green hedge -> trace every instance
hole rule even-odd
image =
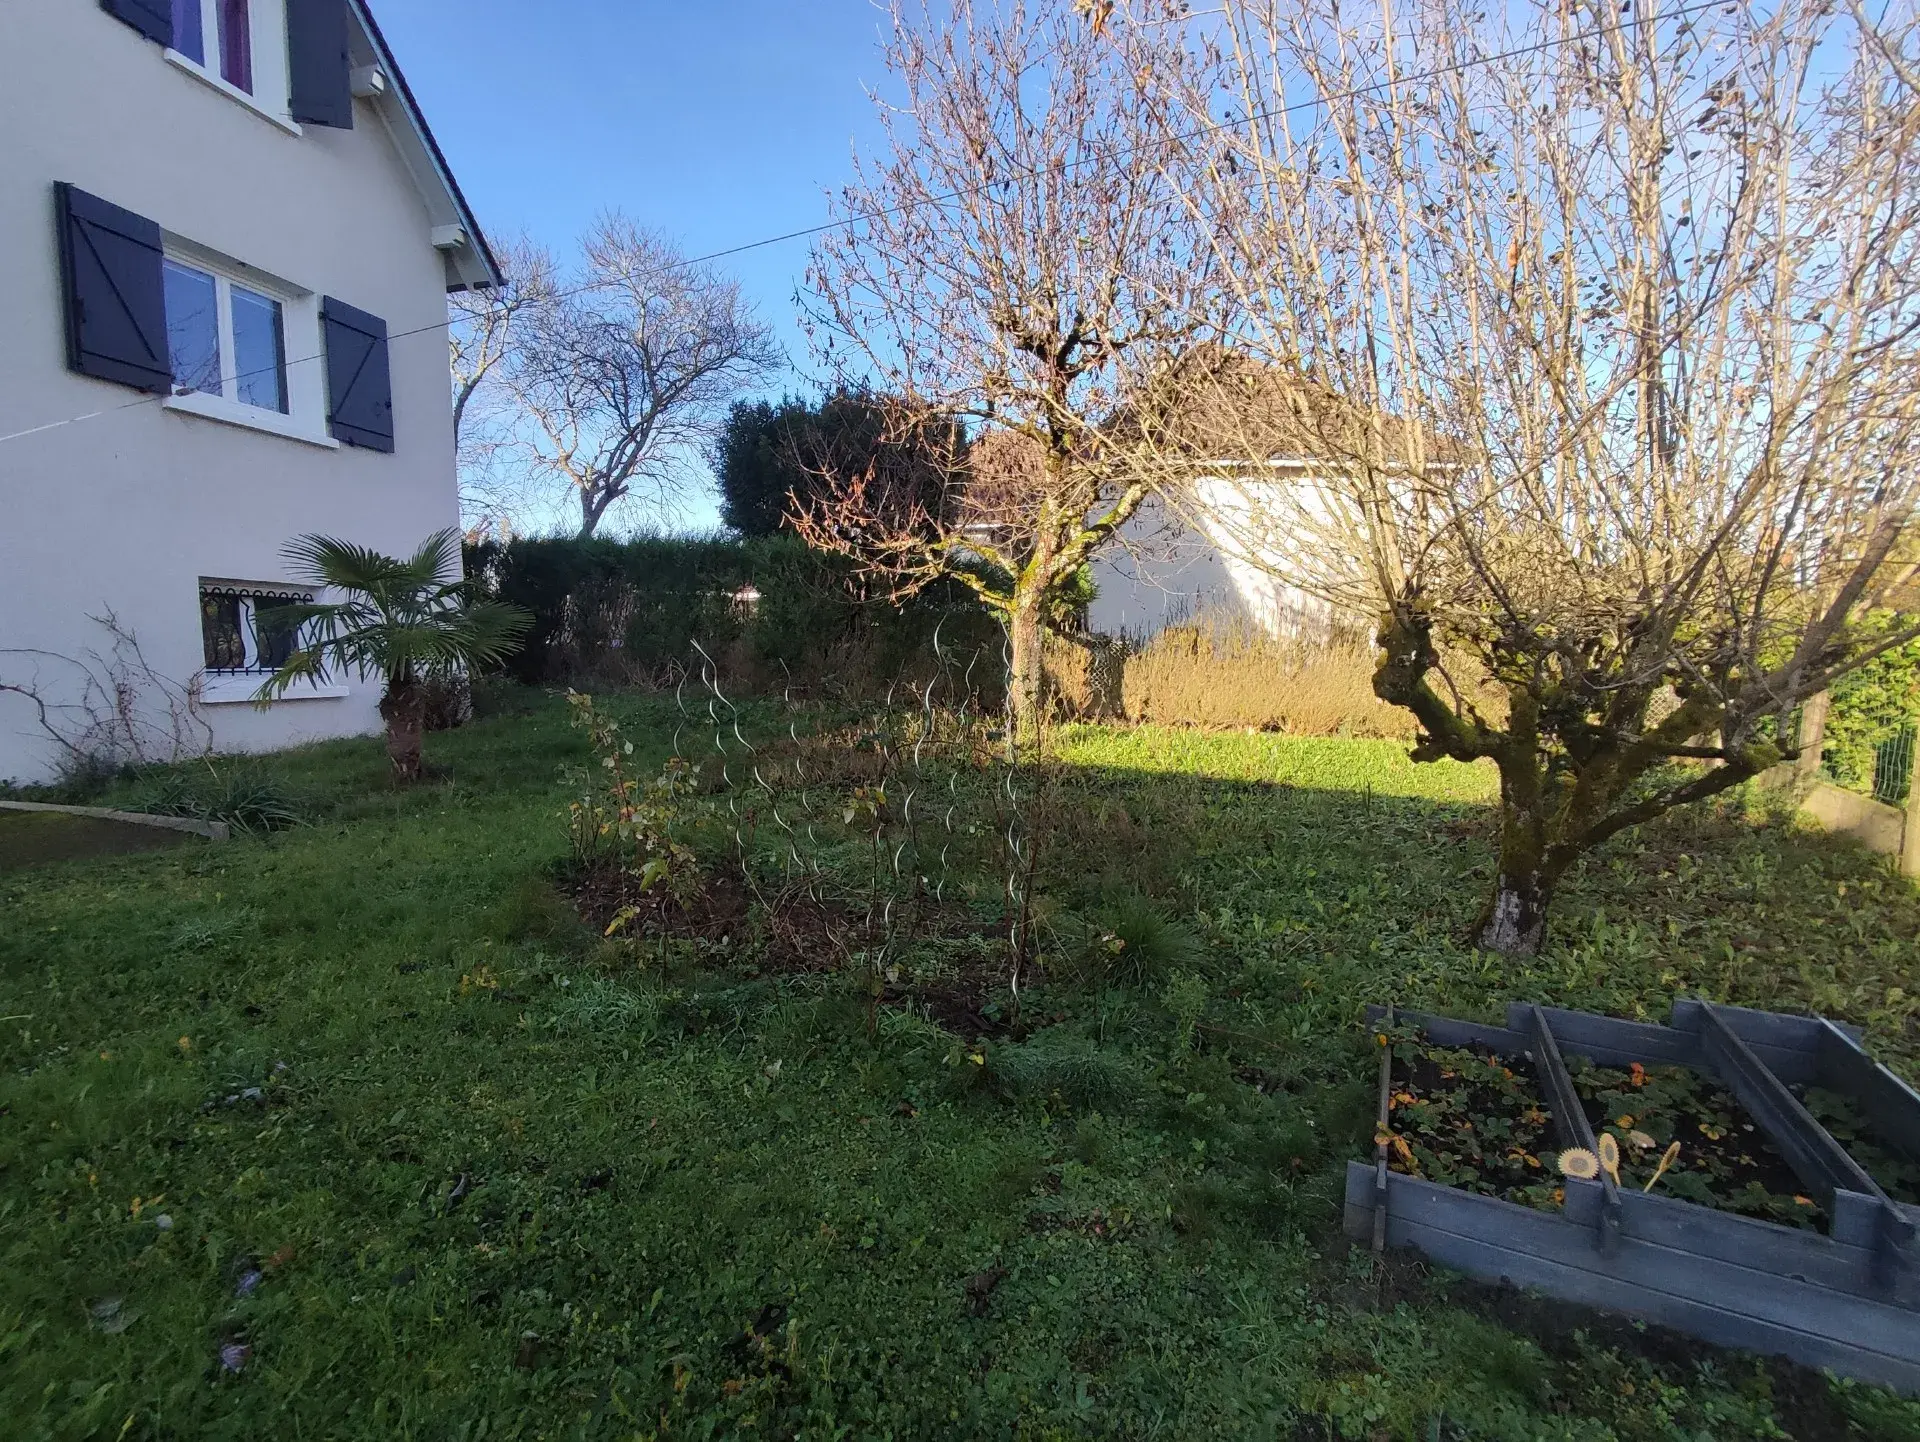
[[[482,542],[466,547],[467,575],[490,597],[521,605],[535,618],[523,649],[505,669],[528,684],[662,684],[696,659],[695,642],[720,661],[732,684],[748,689],[783,689],[791,679],[797,691],[867,690],[932,672],[934,629],[940,628],[942,646],[961,658],[999,644],[996,624],[961,586],[941,584],[900,605],[870,598],[849,561],[813,551],[790,535],[746,540],[645,538],[633,540],[534,538]],[[975,678],[994,671],[980,665]]]

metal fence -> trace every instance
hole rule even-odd
[[[1874,759],[1871,795],[1877,800],[1896,806],[1904,805],[1909,797],[1913,781],[1917,741],[1920,737],[1920,725],[1908,724],[1888,733],[1874,745]]]
[[[1914,786],[1916,756],[1920,754],[1920,716],[1888,725],[1866,743],[1871,752],[1870,772],[1857,755],[1853,764],[1835,768],[1831,750],[1827,752],[1819,773],[1822,780],[1892,806],[1905,806]],[[1806,707],[1796,707],[1785,721],[1763,728],[1762,735],[1770,734],[1789,750],[1800,747],[1806,722]],[[1830,748],[1835,738],[1828,728],[1825,745]],[[1857,753],[1857,742],[1851,749]]]

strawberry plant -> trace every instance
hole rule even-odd
[[[1876,1130],[1848,1096],[1809,1086],[1800,1097],[1807,1109],[1891,1198],[1907,1205],[1920,1205],[1920,1163],[1889,1144],[1883,1135]]]
[[[1560,1182],[1551,1162],[1556,1148],[1550,1114],[1541,1100],[1532,1068],[1524,1059],[1499,1056],[1480,1048],[1437,1048],[1404,1033],[1390,1039],[1393,1056],[1388,1135],[1391,1166],[1398,1171],[1462,1189],[1539,1206],[1553,1205]]]
[[[1812,1228],[1825,1224],[1825,1211],[1805,1192],[1795,1173],[1732,1095],[1704,1075],[1684,1067],[1599,1067],[1571,1057],[1567,1064],[1596,1136],[1611,1135],[1618,1145],[1620,1186],[1646,1188],[1670,1145],[1677,1142],[1681,1148],[1657,1184],[1660,1191],[1701,1205],[1789,1225]]]

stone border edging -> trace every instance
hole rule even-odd
[[[168,829],[201,836],[214,841],[230,841],[231,831],[228,823],[125,812],[102,808],[0,800],[0,810],[64,814],[160,829]]]

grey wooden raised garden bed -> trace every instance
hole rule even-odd
[[[1563,1058],[1576,1055],[1602,1066],[1685,1066],[1718,1081],[1747,1111],[1831,1218],[1825,1235],[1598,1181],[1566,1180],[1562,1210],[1546,1211],[1391,1171],[1384,1140],[1374,1161],[1349,1164],[1345,1209],[1347,1235],[1376,1247],[1405,1247],[1459,1272],[1662,1324],[1715,1344],[1786,1358],[1920,1396],[1920,1209],[1892,1201],[1789,1090],[1807,1083],[1846,1096],[1889,1146],[1920,1159],[1920,1095],[1863,1052],[1857,1030],[1827,1020],[1682,1001],[1666,1027],[1516,1003],[1502,1028],[1373,1007],[1368,1018],[1412,1025],[1437,1047],[1478,1047],[1532,1062],[1561,1146],[1594,1149],[1596,1141]],[[1391,1051],[1382,1057],[1381,1134],[1387,1125]]]

